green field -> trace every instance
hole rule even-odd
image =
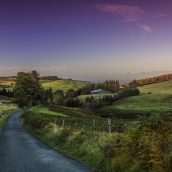
[[[105,108],[101,109],[105,112],[120,114],[128,113],[129,114],[134,114],[134,113],[139,115],[140,114],[155,112],[155,113],[172,111],[172,81],[169,81],[165,82],[147,85],[138,87],[141,93],[139,96],[137,96],[125,98],[116,102],[112,105],[107,107],[103,107]]]
[[[61,90],[66,91],[69,89],[77,89],[85,86],[89,84],[90,82],[85,81],[71,80],[58,80],[54,81],[46,82],[42,84],[44,88],[48,89],[49,88],[51,87],[53,90],[53,91],[57,90]]]
[[[101,93],[103,94],[96,94],[82,95],[78,96],[78,98],[82,101],[83,101],[88,97],[94,97],[96,99],[102,98],[104,96],[111,95],[111,96],[115,94],[105,93]]]

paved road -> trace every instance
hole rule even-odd
[[[62,154],[55,151],[31,135],[23,128],[21,123],[20,120],[20,113],[14,113],[9,119],[7,122],[3,132],[1,136],[0,137],[0,172],[89,172],[89,170],[78,162],[67,157]]]

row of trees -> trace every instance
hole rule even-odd
[[[108,106],[113,104],[114,102],[123,98],[132,96],[136,96],[140,94],[140,91],[136,88],[129,88],[122,90],[117,93],[118,94],[110,95],[106,95],[98,98],[91,96],[92,97],[87,97],[83,103],[83,106],[90,109],[95,110],[98,108],[100,108],[104,106]]]
[[[62,105],[72,107],[78,107],[78,106],[86,108],[93,109],[101,108],[101,107],[110,105],[114,102],[125,97],[134,96],[141,94],[137,88],[127,88],[125,89],[124,89],[115,94],[111,95],[100,96],[99,98],[92,96],[88,96],[84,101],[79,100],[75,95],[75,91],[73,90],[68,90],[66,94],[65,94],[60,91],[56,92],[54,95],[54,97],[53,102],[55,106]]]
[[[80,95],[84,95],[92,93],[90,92],[97,89],[102,89],[106,91],[112,92],[113,93],[117,92],[120,88],[120,84],[118,80],[106,80],[106,81],[102,83],[98,83],[98,84],[96,83],[90,84],[81,88],[77,89],[78,90],[70,89],[66,92],[66,97],[76,97]],[[60,90],[56,91],[59,92],[59,91]]]
[[[13,97],[13,91],[11,90],[9,90],[5,88],[4,88],[0,90],[0,95],[8,97]]]
[[[134,80],[129,83],[129,86],[135,86],[147,84],[153,84],[154,83],[167,81],[172,80],[172,74],[166,74],[168,75],[163,75],[155,77],[147,78],[146,79]]]

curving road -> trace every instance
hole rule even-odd
[[[20,120],[20,113],[14,113],[9,119],[6,124],[3,132],[0,137],[0,172],[90,172],[89,170],[77,161],[74,160],[67,157],[62,154],[55,151],[31,135],[23,128],[21,123]]]

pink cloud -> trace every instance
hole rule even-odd
[[[142,17],[143,17],[145,13],[140,7],[136,6],[125,5],[109,4],[97,4],[96,7],[98,9],[111,14],[116,14],[122,17],[122,20],[126,22],[132,22],[136,24],[139,28],[146,32],[152,32],[152,31],[151,27],[145,24],[139,22]]]
[[[138,27],[139,27],[146,32],[152,32],[152,31],[151,27],[145,24],[141,23],[137,23]]]
[[[117,14],[121,16],[124,20],[128,22],[132,22],[136,21],[144,14],[143,9],[142,11],[139,7],[135,6],[122,5],[108,4],[100,4],[96,5],[97,8],[106,12],[111,13]]]

